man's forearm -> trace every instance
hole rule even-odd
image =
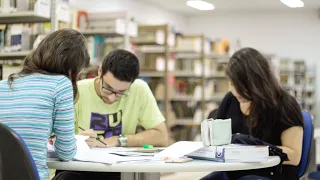
[[[134,135],[127,135],[128,139],[128,143],[127,146],[132,147],[140,147],[144,145],[145,144],[152,144],[150,145],[161,147],[168,146],[168,135],[166,132],[162,133],[161,131],[154,129],[149,129],[151,130],[147,130]]]

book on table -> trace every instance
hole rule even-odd
[[[269,155],[269,150],[268,146],[258,146],[250,145],[232,144],[228,144],[230,145],[214,146],[208,146],[200,148],[199,149],[188,154],[186,156],[190,157],[194,159],[198,159],[214,161],[223,162],[260,162],[265,161],[268,159]]]

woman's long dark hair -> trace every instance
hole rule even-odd
[[[295,125],[292,119],[298,119],[301,125],[303,125],[302,113],[300,107],[296,101],[292,96],[282,89],[272,70],[268,61],[260,52],[252,48],[243,48],[235,53],[231,58],[227,68],[226,73],[231,82],[234,84],[235,88],[240,95],[251,102],[249,109],[249,114],[246,120],[248,127],[252,134],[264,140],[267,139],[278,121],[282,121],[282,123],[289,125]]]
[[[85,38],[82,34],[75,30],[69,29],[63,29],[54,32],[50,34],[43,39],[35,50],[24,59],[22,70],[18,73],[12,74],[8,77],[8,84],[11,88],[13,81],[17,78],[26,76],[35,73],[55,75],[63,75],[67,77],[71,80],[73,87],[75,100],[78,94],[78,91],[76,83],[77,79],[77,76],[81,70],[89,66],[90,60],[86,45]]]

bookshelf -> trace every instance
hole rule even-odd
[[[94,30],[88,30],[86,31],[81,31],[81,33],[85,36],[96,36],[111,37],[121,37],[125,35],[123,34],[112,31],[108,31]]]
[[[170,27],[167,23],[163,25],[138,25],[138,36],[131,39],[131,43],[134,47],[136,55],[137,55],[140,61],[140,66],[141,71],[139,77],[147,81],[156,98],[158,102],[159,107],[167,120],[174,118],[173,114],[170,109],[169,92],[168,86],[169,80],[169,76],[168,63],[170,54],[169,49],[174,46],[169,39],[170,33]],[[173,121],[168,121],[170,125]]]
[[[81,11],[80,14],[78,10],[75,14],[87,20],[86,22],[77,26],[72,26],[79,31],[86,37],[87,41],[87,45],[91,60],[90,65],[91,67],[85,71],[82,72],[80,79],[90,78],[88,76],[92,77],[97,74],[98,68],[101,63],[103,59],[107,54],[113,50],[118,49],[125,49],[131,51],[130,38],[136,36],[137,32],[137,26],[135,22],[130,17],[127,12],[89,12]]]
[[[31,51],[31,50],[29,51],[24,51],[8,52],[0,53],[0,60],[11,60],[22,59],[28,55]]]
[[[220,102],[228,90],[228,85],[225,74],[222,67],[219,71],[218,66],[224,66],[228,61],[229,56],[224,53],[213,52],[211,40],[203,35],[183,35],[177,38],[177,43],[175,48],[173,51],[176,56],[176,63],[180,64],[184,70],[180,69],[179,65],[176,70],[171,73],[177,80],[184,79],[189,82],[196,82],[193,93],[185,95],[175,95],[170,101],[180,102],[180,105],[187,102],[188,106],[192,108],[193,112],[186,116],[179,115],[175,123],[177,125],[190,126],[188,127],[199,126],[202,120],[206,119],[208,115],[213,109],[209,104]],[[219,90],[216,88],[213,86],[218,86]],[[185,70],[186,67],[189,70]]]
[[[315,115],[315,85],[316,69],[313,67],[307,67],[306,62],[303,60],[294,59],[286,58],[281,58],[279,62],[279,77],[281,86],[292,95],[295,97],[301,108],[308,111],[313,115]]]
[[[158,100],[160,109],[167,109],[165,116],[168,128],[173,128],[176,126],[183,126],[186,128],[192,128],[191,131],[198,128],[202,120],[206,118],[213,109],[211,103],[220,102],[228,90],[228,84],[223,68],[229,60],[227,53],[221,53],[213,51],[211,45],[211,41],[203,35],[192,35],[174,36],[173,39],[163,39],[166,37],[162,34],[171,34],[174,32],[168,31],[168,28],[162,27],[166,33],[161,32],[161,26],[147,26],[145,25],[138,28],[138,37],[131,41],[136,47],[136,53],[140,60],[141,68],[140,77],[147,81],[157,100]],[[171,44],[164,44],[164,41],[171,42]],[[166,96],[164,96],[162,91],[166,91]],[[215,82],[219,87],[214,87]],[[165,79],[168,83],[162,83]],[[164,105],[168,107],[161,107]]]
[[[39,15],[34,11],[24,11],[20,12],[4,13],[0,13],[0,24],[8,24],[27,23],[34,23],[49,22],[52,20],[50,19],[52,18],[41,15]]]
[[[7,7],[2,7],[0,15],[0,22],[1,26],[0,31],[1,36],[0,59],[1,73],[4,78],[7,73],[13,73],[19,70],[19,64],[22,61],[14,61],[24,59],[41,40],[45,35],[58,29],[58,22],[67,22],[69,13],[68,4],[60,0],[26,0],[18,2],[21,3],[15,7],[5,6]]]

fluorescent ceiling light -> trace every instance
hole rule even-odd
[[[190,0],[186,2],[187,5],[193,8],[195,8],[199,10],[205,11],[206,10],[213,10],[215,8],[213,4],[200,0]]]
[[[281,2],[291,8],[295,8],[304,7],[304,2],[301,0],[280,0]]]

